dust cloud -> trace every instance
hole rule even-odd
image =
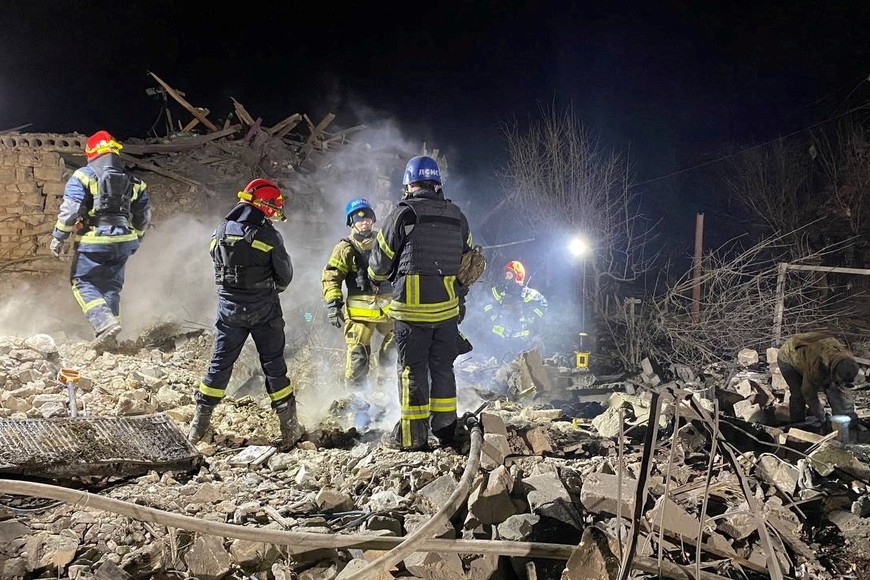
[[[281,297],[285,321],[289,373],[298,391],[300,419],[307,425],[315,424],[328,414],[333,403],[348,398],[344,383],[344,343],[342,330],[328,325],[322,297],[321,273],[335,244],[348,233],[343,209],[350,198],[365,197],[372,203],[381,221],[401,198],[401,175],[408,158],[424,153],[422,140],[408,138],[392,121],[367,121],[365,129],[353,134],[352,141],[326,154],[328,161],[312,172],[298,172],[288,179],[277,179],[285,194],[287,221],[276,224],[294,265],[294,280]],[[122,331],[119,340],[136,340],[145,330],[160,324],[172,324],[184,332],[201,331],[212,333],[217,302],[212,262],[207,249],[214,227],[237,202],[236,193],[249,181],[243,178],[235,188],[208,193],[208,200],[201,213],[176,215],[152,224],[137,253],[128,260],[121,302]],[[34,284],[16,282],[14,292],[3,292],[0,301],[0,330],[3,334],[23,336],[44,332],[62,340],[92,340],[92,332],[69,289],[67,273],[59,273]],[[372,413],[370,427],[389,430],[398,417],[396,374],[393,366],[377,370],[379,380],[370,380],[372,392],[363,395],[369,400],[378,402],[379,414]],[[253,341],[249,340],[235,368],[227,393],[236,396],[248,394],[266,406],[264,383]],[[448,157],[450,165],[445,174],[445,193],[466,210],[462,179],[456,170],[462,160]],[[381,336],[376,335],[372,346],[375,351]]]

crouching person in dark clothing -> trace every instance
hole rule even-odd
[[[823,430],[830,430],[829,418],[818,395],[823,391],[834,415],[846,415],[850,417],[852,427],[857,426],[857,417],[854,405],[854,398],[851,388],[859,371],[858,365],[852,354],[843,343],[827,334],[816,332],[810,332],[795,335],[786,340],[778,352],[778,365],[783,376],[789,387],[789,407],[790,419],[793,423],[805,421],[807,410],[820,421]]]
[[[295,392],[288,375],[284,355],[285,341],[283,312],[279,297],[292,281],[293,269],[282,238],[271,222],[284,220],[282,195],[275,183],[265,179],[254,179],[238,194],[240,201],[217,227],[212,236],[210,251],[215,266],[215,280],[218,286],[218,305],[213,357],[195,395],[196,411],[187,437],[193,444],[202,439],[209,427],[213,410],[223,397],[235,364],[249,335],[254,339],[271,404],[278,415],[283,448],[293,448],[305,432],[297,420]]]

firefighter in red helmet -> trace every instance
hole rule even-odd
[[[108,131],[100,130],[87,139],[84,150],[88,164],[77,170],[67,182],[49,248],[53,256],[64,260],[71,242],[73,248],[70,277],[73,294],[94,330],[95,336],[92,346],[97,350],[115,346],[117,334],[121,332],[120,296],[124,283],[126,262],[137,250],[151,219],[149,196],[144,181],[126,171],[124,162],[119,155],[122,146]]]
[[[505,263],[503,278],[492,287],[483,308],[483,312],[491,325],[490,330],[492,334],[499,338],[505,354],[511,356],[523,351],[539,347],[542,339],[543,321],[548,307],[546,299],[540,292],[528,286],[526,269],[521,262],[514,260]]]
[[[212,235],[210,247],[218,290],[218,307],[215,325],[214,349],[210,364],[195,393],[196,408],[187,438],[194,444],[202,439],[208,430],[214,409],[224,396],[235,364],[249,336],[254,339],[271,404],[278,417],[283,448],[292,448],[305,433],[297,418],[295,393],[284,358],[285,340],[283,312],[279,296],[289,285],[293,276],[293,268],[282,237],[271,222],[285,220],[283,194],[273,181],[260,178],[250,182],[238,194],[239,202],[218,225]]]

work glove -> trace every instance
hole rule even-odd
[[[49,248],[51,253],[55,258],[59,260],[63,260],[66,253],[66,240],[63,240],[53,237]]]
[[[342,310],[343,305],[341,301],[337,300],[334,300],[327,303],[327,309],[329,322],[336,328],[341,328],[345,319]]]

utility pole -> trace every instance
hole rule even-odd
[[[692,295],[692,318],[695,323],[700,322],[701,279],[702,269],[703,243],[703,212],[699,212],[696,216],[694,258],[693,262],[694,274],[694,281]]]

